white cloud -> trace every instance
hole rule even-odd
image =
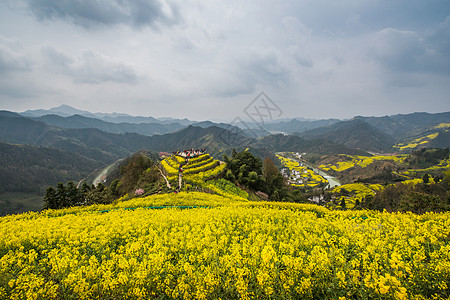
[[[27,57],[24,51],[23,47],[18,39],[9,39],[4,37],[0,35],[0,73],[8,73],[18,71],[29,71],[32,69],[33,61]]]

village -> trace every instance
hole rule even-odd
[[[281,152],[276,154],[282,163],[283,167],[281,170],[282,175],[285,177],[290,185],[306,189],[321,188],[325,188],[329,182],[319,170],[319,172],[311,166],[303,162],[303,157],[305,153],[301,154],[297,152]]]

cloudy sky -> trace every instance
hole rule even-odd
[[[143,116],[189,118],[195,120],[229,120],[244,116],[244,110],[260,92],[264,91],[282,111],[282,117],[332,118],[350,118],[356,115],[377,116],[418,111],[435,112],[450,111],[450,1],[446,0],[303,0],[225,1],[173,0],[1,0],[0,5],[0,109],[23,111],[28,109],[49,108],[65,104],[94,112],[119,112]]]

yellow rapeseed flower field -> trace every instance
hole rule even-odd
[[[376,299],[448,298],[450,277],[450,213],[429,213],[422,215],[366,211],[331,211],[319,206],[288,203],[239,201],[217,195],[183,192],[122,201],[115,204],[0,217],[0,299],[151,299],[155,298],[194,299],[314,299],[323,298],[336,299],[353,298]],[[187,204],[191,209],[175,208]],[[150,209],[162,206],[166,209]]]
[[[346,161],[340,161],[333,165],[332,164],[321,165],[318,167],[326,171],[333,170],[337,172],[341,172],[358,166],[364,168],[370,165],[375,161],[392,161],[398,163],[403,163],[407,156],[408,155],[383,155],[365,156],[347,155],[343,154],[339,156]]]

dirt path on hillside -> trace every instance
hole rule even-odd
[[[171,186],[168,180],[164,174],[163,174],[162,170],[158,167],[159,170],[161,174],[165,180],[168,188],[171,188]]]

